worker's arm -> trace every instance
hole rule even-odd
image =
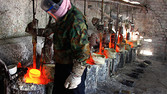
[[[27,26],[25,32],[26,32],[32,35],[33,36],[37,36],[48,37],[49,38],[54,32],[52,29],[53,26],[54,28],[55,24],[50,24],[52,25],[45,27],[47,28],[34,28],[35,26],[34,25],[35,23],[34,22],[30,22]]]
[[[51,61],[52,54],[51,53],[51,48],[53,40],[53,34],[54,32],[53,27],[55,27],[55,24],[54,23],[46,26],[46,28],[39,28],[35,29],[33,25],[35,23],[31,22],[27,25],[25,32],[29,33],[30,34],[33,36],[38,36],[45,37],[44,46],[42,49],[42,54],[41,52],[42,60],[41,58],[42,61],[40,62],[50,63]]]
[[[71,35],[70,33],[71,41],[71,48],[73,52],[73,58],[74,58],[73,62],[73,66],[71,74],[66,80],[65,85],[66,88],[71,89],[78,88],[76,87],[80,84],[81,80],[81,77],[85,69],[87,64],[86,65],[86,60],[89,58],[90,52],[88,37],[87,30],[87,25],[85,23],[81,23],[81,24],[76,25],[72,31]]]

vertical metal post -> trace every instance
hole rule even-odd
[[[117,41],[118,37],[117,36],[118,30],[119,18],[119,4],[117,2],[116,6],[117,10],[117,15],[116,26],[115,30],[116,28],[115,32],[116,30],[115,39],[114,49],[116,49]]]
[[[134,19],[133,18],[134,13],[133,15],[133,7],[132,10],[132,24]]]
[[[128,11],[129,7],[127,5],[127,13],[126,15],[128,18],[129,14],[128,16],[129,13],[129,9]]]
[[[33,51],[33,68],[37,69],[36,68],[36,47],[37,41],[37,37],[38,36],[34,35],[32,37]],[[35,29],[37,31],[37,22],[35,18],[35,13],[36,15],[35,8],[35,2],[36,1],[32,0],[33,2],[33,25]],[[36,33],[37,33],[37,32],[36,32]]]
[[[84,14],[86,17],[86,0],[84,0]]]
[[[103,21],[103,6],[104,0],[102,0],[101,9],[101,24]]]
[[[112,14],[111,8],[112,8],[110,4],[110,22],[111,20],[111,16],[112,18],[111,12]]]

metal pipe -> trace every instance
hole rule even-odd
[[[132,10],[132,24],[134,19],[133,16],[134,16],[133,11],[133,7]]]
[[[115,32],[116,30],[115,39],[114,49],[116,49],[117,42],[118,36],[117,38],[118,29],[119,17],[118,18],[119,14],[119,4],[116,4],[117,10],[117,16],[116,25]]]
[[[36,1],[32,0],[33,2],[33,20],[35,20],[35,13],[36,15],[35,8],[35,2]]]
[[[104,0],[102,0],[101,7],[101,24],[103,21],[103,6]]]
[[[128,16],[129,13],[129,9],[128,11],[129,7],[127,5],[127,13],[126,15],[128,18],[129,14]]]
[[[84,14],[86,17],[86,0],[84,0]]]
[[[111,22],[111,16],[112,18],[111,12],[112,14],[112,9],[111,8],[112,8],[110,4],[110,20]]]
[[[143,5],[139,4],[134,4],[127,2],[125,2],[121,0],[109,0],[111,1],[106,1],[102,3],[109,4],[116,3],[117,4],[118,3],[119,4],[128,6],[133,7],[141,8],[145,8]],[[101,4],[101,1],[87,1],[90,2],[98,2],[99,3],[100,2]],[[84,0],[79,0],[82,1]]]
[[[33,51],[33,68],[37,69],[36,68],[36,47],[37,41],[37,37],[38,36],[34,35],[32,37]],[[37,34],[37,20],[35,18],[36,13],[35,8],[35,2],[36,1],[32,0],[33,2],[33,25],[36,31]]]

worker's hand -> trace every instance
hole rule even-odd
[[[26,32],[32,35],[32,36],[36,36],[37,35],[37,31],[36,33],[37,29],[36,31],[35,28],[38,22],[38,20],[37,20],[30,22],[27,26],[25,32]]]
[[[81,82],[81,77],[76,76],[74,73],[71,73],[66,80],[65,85],[64,83],[65,88],[72,89],[74,89],[78,87],[78,86]]]
[[[66,80],[65,85],[64,83],[65,88],[72,89],[77,88],[77,87],[81,82],[81,77],[86,67],[87,66],[83,66],[80,64],[82,63],[76,60],[73,61],[74,65],[73,63],[73,68],[71,73]]]

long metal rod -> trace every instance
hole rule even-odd
[[[114,49],[116,49],[116,48],[118,37],[117,35],[118,31],[119,18],[118,15],[119,17],[119,4],[116,4],[117,10],[117,16],[116,25],[115,32],[116,30],[115,39]]]
[[[134,21],[134,16],[133,12],[134,12],[132,7],[132,24],[134,22],[133,19]]]
[[[37,69],[36,68],[36,47],[37,41],[37,37],[38,36],[34,35],[32,37],[33,51],[33,68]],[[35,29],[37,29],[36,26],[37,24],[36,25],[35,13],[36,15],[35,8],[35,2],[36,1],[32,0],[33,2],[33,23],[35,24],[33,24],[35,27]]]
[[[35,2],[36,1],[32,0],[33,2],[33,20],[35,20],[35,14],[36,16],[35,7]]]
[[[126,15],[128,18],[129,14],[129,7],[127,5],[127,13]]]
[[[84,0],[84,14],[86,17],[86,0]]]
[[[101,5],[101,24],[103,21],[103,6],[104,0],[102,0]]]
[[[111,12],[112,14],[112,8],[111,10],[112,6],[110,4],[110,22],[111,20],[111,16],[112,18]]]

